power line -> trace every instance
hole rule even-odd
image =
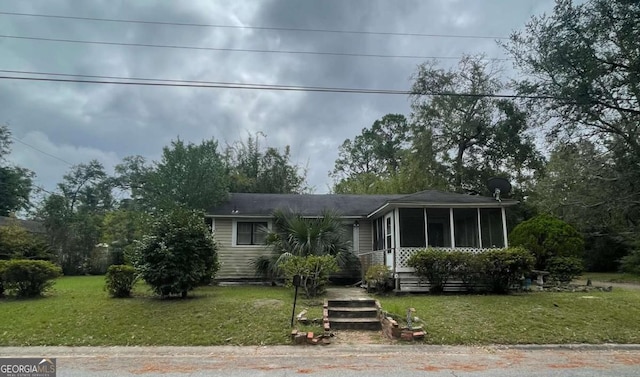
[[[428,92],[424,93],[402,90],[378,89],[348,88],[315,87],[293,86],[276,86],[256,84],[232,84],[228,85],[216,84],[204,84],[184,82],[183,83],[178,80],[171,80],[174,82],[162,82],[162,79],[145,79],[148,80],[153,80],[158,82],[138,81],[91,80],[47,78],[39,77],[13,76],[0,76],[0,79],[11,80],[18,80],[52,82],[95,84],[124,85],[143,86],[166,87],[181,87],[215,89],[236,89],[282,91],[311,92],[366,94],[409,95],[439,96],[458,97],[491,98],[516,99],[529,99],[546,100],[550,99],[563,100],[568,100],[560,97],[545,95],[529,95],[507,94],[483,93]],[[122,80],[132,80],[127,78],[122,78]]]
[[[26,146],[46,155],[51,157],[71,166],[75,165],[74,164],[59,157],[42,150],[19,139],[13,136],[11,136],[12,139]]]
[[[508,39],[508,37],[500,36],[464,35],[446,34],[416,33],[390,32],[347,30],[321,29],[299,28],[277,27],[234,25],[210,24],[191,23],[160,21],[138,20],[105,18],[56,15],[12,12],[4,12],[0,11],[0,15],[64,19],[106,22],[127,23],[174,26],[201,27],[235,29],[264,30],[321,33],[348,34],[365,35],[405,36],[418,37],[445,38],[474,39],[488,39],[499,40]]]
[[[341,52],[307,51],[285,50],[249,49],[227,48],[206,47],[174,45],[165,45],[138,43],[98,41],[36,37],[8,35],[0,35],[1,38],[50,42],[68,43],[98,45],[137,47],[177,49],[208,51],[241,52],[252,53],[294,54],[299,55],[315,55],[334,56],[357,57],[382,58],[421,59],[460,60],[460,57],[450,56],[439,57],[435,56],[403,55],[368,54]],[[497,61],[502,61],[513,60],[509,58],[486,58],[482,60]]]

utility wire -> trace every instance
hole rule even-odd
[[[262,30],[303,32],[368,35],[403,36],[441,38],[480,39],[504,40],[509,38],[504,36],[470,35],[440,34],[420,33],[386,32],[370,31],[348,30],[319,29],[301,28],[275,27],[236,25],[208,24],[159,21],[138,20],[90,17],[70,16],[12,12],[6,12],[0,11],[0,15],[65,19],[105,22],[126,23],[157,25],[162,25],[198,27],[237,29]]]
[[[11,136],[12,139],[26,146],[46,155],[53,158],[58,160],[68,165],[73,166],[74,164],[57,156],[54,155],[42,150],[19,139],[13,136]]]
[[[23,40],[29,40],[49,42],[84,44],[97,45],[137,47],[176,49],[208,51],[242,52],[253,53],[293,54],[302,55],[314,55],[335,56],[358,57],[381,58],[421,59],[459,60],[461,57],[451,56],[445,56],[441,57],[437,56],[401,55],[371,54],[340,52],[308,51],[284,50],[250,49],[224,48],[172,45],[165,45],[138,43],[81,40],[23,36],[9,35],[0,35],[0,38]],[[497,61],[502,61],[513,60],[509,58],[486,58],[482,60]]]
[[[89,80],[52,78],[17,76],[0,76],[0,79],[9,80],[18,80],[52,82],[96,84],[123,85],[165,87],[183,87],[217,89],[235,89],[258,90],[283,91],[310,92],[344,93],[361,94],[413,95],[458,97],[490,98],[519,99],[517,98],[527,99],[546,100],[550,99],[563,100],[568,100],[560,97],[545,95],[529,95],[507,94],[483,93],[428,92],[423,93],[403,90],[373,89],[351,88],[311,87],[294,86],[290,87],[286,86],[275,86],[255,84],[233,84],[227,85],[190,83],[186,82],[182,83],[178,80],[172,80],[175,82],[159,82],[165,80],[157,79],[158,82],[138,81]],[[127,78],[122,78],[122,80],[132,80]]]

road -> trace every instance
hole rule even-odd
[[[384,376],[483,377],[522,376],[526,377],[569,376],[584,377],[588,376],[635,377],[640,375],[640,346],[589,346],[507,347],[503,346],[479,347],[419,346],[413,345],[331,345],[327,346],[225,347],[0,347],[0,357],[14,356],[29,357],[57,357],[58,377],[160,376],[164,377],[211,376],[249,377],[304,376],[336,376],[343,377],[366,376],[371,377]]]

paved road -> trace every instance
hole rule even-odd
[[[640,376],[640,346],[514,347],[452,347],[399,345],[395,346],[381,345],[332,345],[299,347],[289,346],[261,347],[48,347],[0,348],[0,356],[46,357],[57,357],[58,377],[161,376],[165,377],[206,376],[254,377],[297,376],[382,376],[485,377],[522,376],[526,377],[567,376],[584,377],[588,376],[633,377]]]

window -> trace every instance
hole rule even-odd
[[[504,241],[501,209],[495,208],[490,209],[480,209],[480,215],[482,234],[482,248],[500,248],[504,247]]]
[[[468,209],[456,208],[454,211],[454,221],[455,229],[454,227],[455,245],[457,247],[479,247],[478,217],[478,213],[477,209]]]
[[[450,211],[448,208],[429,208],[427,211],[427,224],[428,246],[433,247],[451,247]]]
[[[402,208],[399,210],[400,232],[400,247],[425,247],[425,230],[424,209],[420,208]]]
[[[242,222],[238,221],[236,224],[236,245],[263,245],[265,242],[266,234],[264,229],[268,227],[268,222]]]

